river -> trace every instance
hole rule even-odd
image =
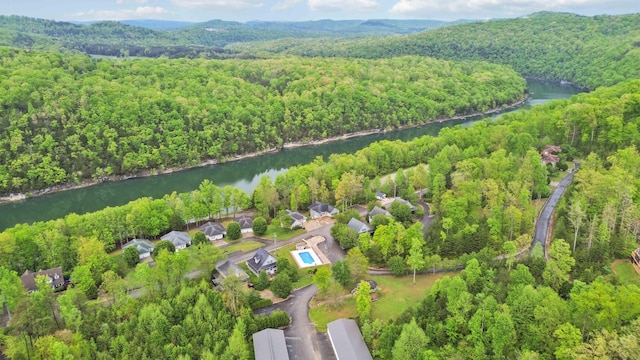
[[[10,203],[0,204],[0,231],[19,223],[29,223],[60,218],[71,212],[80,214],[94,211],[110,206],[119,206],[137,198],[149,196],[157,198],[174,191],[187,192],[196,188],[205,179],[209,179],[218,186],[233,185],[250,193],[264,174],[273,177],[293,166],[310,162],[317,156],[327,157],[334,153],[352,153],[376,141],[383,140],[408,140],[425,135],[436,135],[441,128],[459,125],[467,126],[483,118],[478,117],[430,124],[421,127],[371,135],[319,145],[283,150],[279,152],[229,163],[206,166],[158,176],[132,179],[119,182],[102,183],[98,185],[61,192]],[[534,80],[528,80],[528,86],[532,96],[527,102],[513,111],[556,99],[568,98],[582,90],[570,86]]]

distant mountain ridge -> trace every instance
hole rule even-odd
[[[433,20],[390,20],[386,19],[364,20],[326,20],[295,22],[253,21],[244,23],[231,21],[217,20],[195,23],[180,21],[154,20],[137,20],[82,22],[64,22],[18,16],[0,16],[0,45],[32,49],[70,49],[92,54],[114,56],[126,55],[133,56],[184,56],[189,57],[203,55],[217,57],[222,52],[220,48],[232,43],[293,38],[299,39],[327,37],[332,38],[356,38],[402,34],[408,34],[469,21],[448,22]]]

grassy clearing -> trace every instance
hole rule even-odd
[[[265,245],[261,243],[254,241],[243,241],[221,248],[224,255],[227,255],[236,251],[240,251],[244,253],[255,250]]]
[[[424,298],[426,293],[434,284],[439,279],[445,276],[455,276],[457,272],[452,273],[429,275],[420,275],[416,276],[416,282],[414,285],[412,276],[397,277],[391,276],[378,276],[371,278],[378,283],[378,290],[372,297],[377,300],[372,303],[372,318],[385,321],[389,321],[396,318],[408,309],[416,306]],[[357,312],[355,303],[355,299],[351,296],[347,295],[340,305],[336,306],[332,304],[324,304],[314,307],[310,311],[310,318],[316,325],[317,331],[326,331],[326,325],[330,322],[344,317],[351,318],[357,317]]]
[[[355,301],[353,297],[349,296],[343,300],[337,305],[331,304],[327,304],[316,307],[310,309],[309,314],[312,323],[314,323],[318,331],[326,332],[328,323],[341,318],[353,318],[357,317],[357,313]]]
[[[640,286],[640,276],[635,270],[633,266],[630,262],[626,261],[625,262],[621,262],[614,264],[613,269],[620,284],[625,285],[634,284]]]
[[[412,276],[397,277],[389,276],[378,276],[371,278],[378,283],[378,290],[377,292],[378,300],[372,304],[372,317],[386,321],[397,318],[401,314],[408,309],[415,306],[424,298],[426,293],[434,284],[439,279],[447,275],[451,277],[455,276],[457,273],[438,274],[432,275],[420,275],[416,276],[416,282],[414,285]]]
[[[280,227],[279,223],[274,223],[269,225],[266,234],[261,238],[273,240],[275,235],[277,241],[282,241],[287,240],[295,236],[303,234],[307,231],[303,229],[291,230],[287,228]]]

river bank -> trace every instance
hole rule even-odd
[[[200,167],[238,161],[261,156],[278,152],[284,149],[293,149],[303,147],[319,145],[359,137],[381,133],[391,132],[420,127],[434,123],[458,120],[494,114],[520,106],[528,100],[528,95],[513,103],[486,111],[444,118],[440,118],[419,124],[397,127],[389,129],[374,129],[355,132],[318,140],[293,142],[286,143],[279,147],[270,148],[262,151],[225,158],[208,159],[194,165],[175,167],[171,167],[163,169],[146,170],[132,174],[115,175],[103,177],[96,179],[89,179],[74,183],[62,184],[25,193],[9,194],[0,197],[0,204],[22,201],[31,198],[98,185],[104,183],[125,181],[131,179],[150,177],[160,175],[173,173]]]

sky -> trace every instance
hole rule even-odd
[[[253,20],[274,21],[295,21],[329,19],[427,19],[442,20],[508,18],[521,16],[542,10],[568,12],[584,15],[617,14],[640,12],[640,1],[636,0],[0,0],[0,15],[19,15],[64,21],[120,20],[137,19],[159,19],[197,22],[218,19],[244,22]]]

